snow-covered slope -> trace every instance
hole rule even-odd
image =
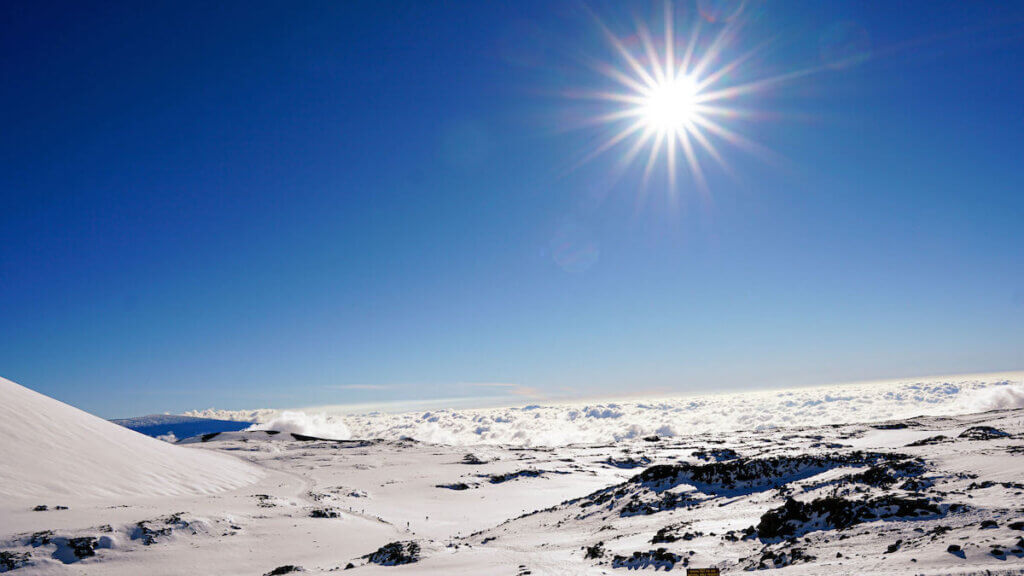
[[[229,456],[170,445],[122,427],[35,392],[0,377],[0,496],[2,500],[63,497],[157,496],[211,493],[248,484],[261,474],[258,469]]]

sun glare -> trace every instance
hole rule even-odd
[[[648,128],[667,133],[685,129],[690,123],[695,110],[696,100],[698,91],[696,82],[689,76],[683,76],[669,79],[659,84],[649,91],[640,107],[640,111]]]
[[[715,19],[696,20],[686,33],[678,33],[671,2],[666,1],[662,34],[653,34],[642,22],[638,22],[635,34],[619,37],[592,12],[619,62],[594,62],[594,68],[615,86],[591,91],[570,91],[569,97],[596,100],[607,104],[609,108],[586,120],[582,125],[610,127],[609,135],[577,162],[577,167],[613,149],[622,150],[622,156],[616,165],[619,173],[638,160],[644,164],[643,179],[645,186],[657,165],[664,164],[670,195],[675,196],[678,170],[686,170],[697,191],[706,196],[708,191],[702,160],[709,157],[726,171],[731,172],[719,150],[721,144],[726,143],[766,157],[772,156],[767,150],[739,134],[729,123],[740,118],[755,118],[756,112],[738,109],[734,103],[737,98],[763,90],[779,82],[806,73],[800,72],[735,84],[742,66],[752,61],[763,45],[729,59],[724,57],[739,36],[741,24],[735,9],[725,23]],[[700,38],[709,28],[716,31],[709,39]]]

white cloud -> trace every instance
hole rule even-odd
[[[298,411],[284,411],[265,422],[253,425],[246,430],[272,430],[322,438],[340,440],[345,440],[351,438],[351,432],[339,415],[330,415],[323,413],[309,413]]]
[[[244,411],[239,414],[265,422],[264,428],[291,426],[289,430],[315,436],[395,439],[408,436],[422,441],[451,444],[478,444],[557,445],[573,443],[600,443],[651,435],[712,434],[736,429],[761,430],[772,428],[875,421],[924,415],[952,415],[999,409],[1024,407],[1024,373],[999,374],[917,379],[782,390],[687,396],[599,403],[593,401],[504,408],[470,409],[432,409],[428,411],[393,413],[376,412],[354,413],[341,407],[323,407],[306,410],[311,416],[268,410]],[[476,384],[476,386],[515,389],[516,384]],[[212,410],[201,413],[226,418],[232,413]]]

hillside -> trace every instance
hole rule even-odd
[[[5,501],[76,497],[165,496],[212,493],[249,484],[261,474],[258,469],[225,455],[196,451],[162,442],[117,425],[35,392],[0,377],[0,483],[0,496]]]

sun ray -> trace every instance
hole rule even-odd
[[[657,132],[654,137],[654,141],[651,147],[649,156],[645,168],[643,176],[643,183],[645,187],[648,183],[661,148],[664,137],[664,132]]]
[[[691,32],[689,40],[680,65],[678,73],[681,74],[689,74],[692,60],[696,46],[697,40],[699,37],[702,26],[701,24],[702,20],[698,19]]]
[[[592,151],[576,163],[571,169],[575,169],[589,162],[615,146],[644,127],[638,123],[634,123],[624,128],[614,135],[603,142]]]
[[[637,23],[637,34],[644,48],[644,52],[651,63],[651,71],[655,78],[658,84],[664,83],[666,79],[664,72],[660,64],[660,60],[653,40],[646,26],[641,23]]]
[[[690,141],[689,133],[681,131],[678,135],[688,164],[695,183],[702,196],[706,198],[709,194],[707,183],[700,165]]]
[[[595,68],[597,71],[618,82],[626,88],[638,93],[645,91],[649,88],[639,81],[618,69],[606,63],[599,63]]]
[[[689,132],[692,136],[711,157],[725,170],[730,170],[724,159],[712,142],[710,142],[698,126],[695,124],[690,126]]]
[[[715,38],[712,43],[697,62],[691,73],[698,77],[702,76],[706,68],[707,68],[717,60],[721,52],[727,44],[739,31],[740,24],[730,23],[723,28]]]
[[[568,98],[584,100],[599,100],[629,104],[640,105],[645,101],[645,96],[638,94],[630,94],[606,91],[566,91],[562,94]]]
[[[750,109],[739,108],[735,107],[728,107],[704,104],[695,104],[695,109],[700,115],[705,117],[709,116],[726,118],[731,119],[764,117],[764,113]]]
[[[601,20],[594,15],[595,20],[611,44],[620,56],[641,79],[646,83],[648,87],[653,87],[657,85],[656,80],[650,74],[636,59],[625,46]]]
[[[614,89],[572,92],[568,97],[607,103],[611,109],[585,119],[584,126],[607,125],[614,129],[578,165],[588,162],[614,148],[619,148],[622,154],[615,164],[616,175],[621,175],[634,164],[642,168],[642,187],[638,195],[644,197],[655,173],[664,174],[670,198],[675,201],[680,174],[685,170],[698,193],[706,199],[709,195],[709,166],[735,177],[723,151],[723,146],[733,146],[765,160],[776,160],[771,151],[740,134],[732,121],[768,118],[763,112],[737,106],[738,98],[772,88],[777,84],[818,72],[822,68],[810,68],[758,79],[747,74],[751,63],[776,41],[773,37],[736,54],[731,54],[745,27],[742,18],[719,24],[708,24],[698,17],[689,24],[680,19],[671,1],[665,0],[660,17],[664,20],[658,26],[639,20],[634,21],[635,36],[629,43],[615,34],[592,10],[588,9],[608,43],[614,64],[596,62],[591,65]],[[664,161],[664,172],[654,169]]]
[[[652,129],[647,128],[635,141],[620,160],[620,165],[624,168],[630,166],[653,135]]]
[[[719,100],[735,98],[739,96],[752,93],[805,76],[811,75],[827,69],[821,66],[817,66],[762,79],[745,84],[724,88],[711,92],[706,92],[698,96],[698,103],[715,101]]]
[[[742,149],[766,162],[778,162],[779,156],[767,148],[717,123],[706,118],[694,118],[695,122],[699,124],[710,132],[721,138],[736,147]]]
[[[672,9],[672,5],[669,1],[664,3],[664,14],[665,36],[664,40],[665,44],[665,55],[664,68],[666,76],[674,74],[675,67],[674,60],[674,46],[675,44]]]
[[[755,55],[763,52],[765,48],[771,44],[771,41],[766,41],[753,49],[748,51],[744,54],[728,63],[720,67],[710,74],[703,78],[698,84],[698,89],[702,91],[714,85],[720,79],[739,67]]]
[[[666,141],[666,163],[667,175],[669,183],[670,192],[675,190],[676,175],[676,160],[675,149],[676,139],[673,134],[667,134]],[[678,134],[679,132],[674,133]]]
[[[611,112],[593,117],[587,122],[590,124],[601,124],[612,123],[621,120],[640,117],[643,115],[643,111],[638,109],[625,109],[614,112]]]

